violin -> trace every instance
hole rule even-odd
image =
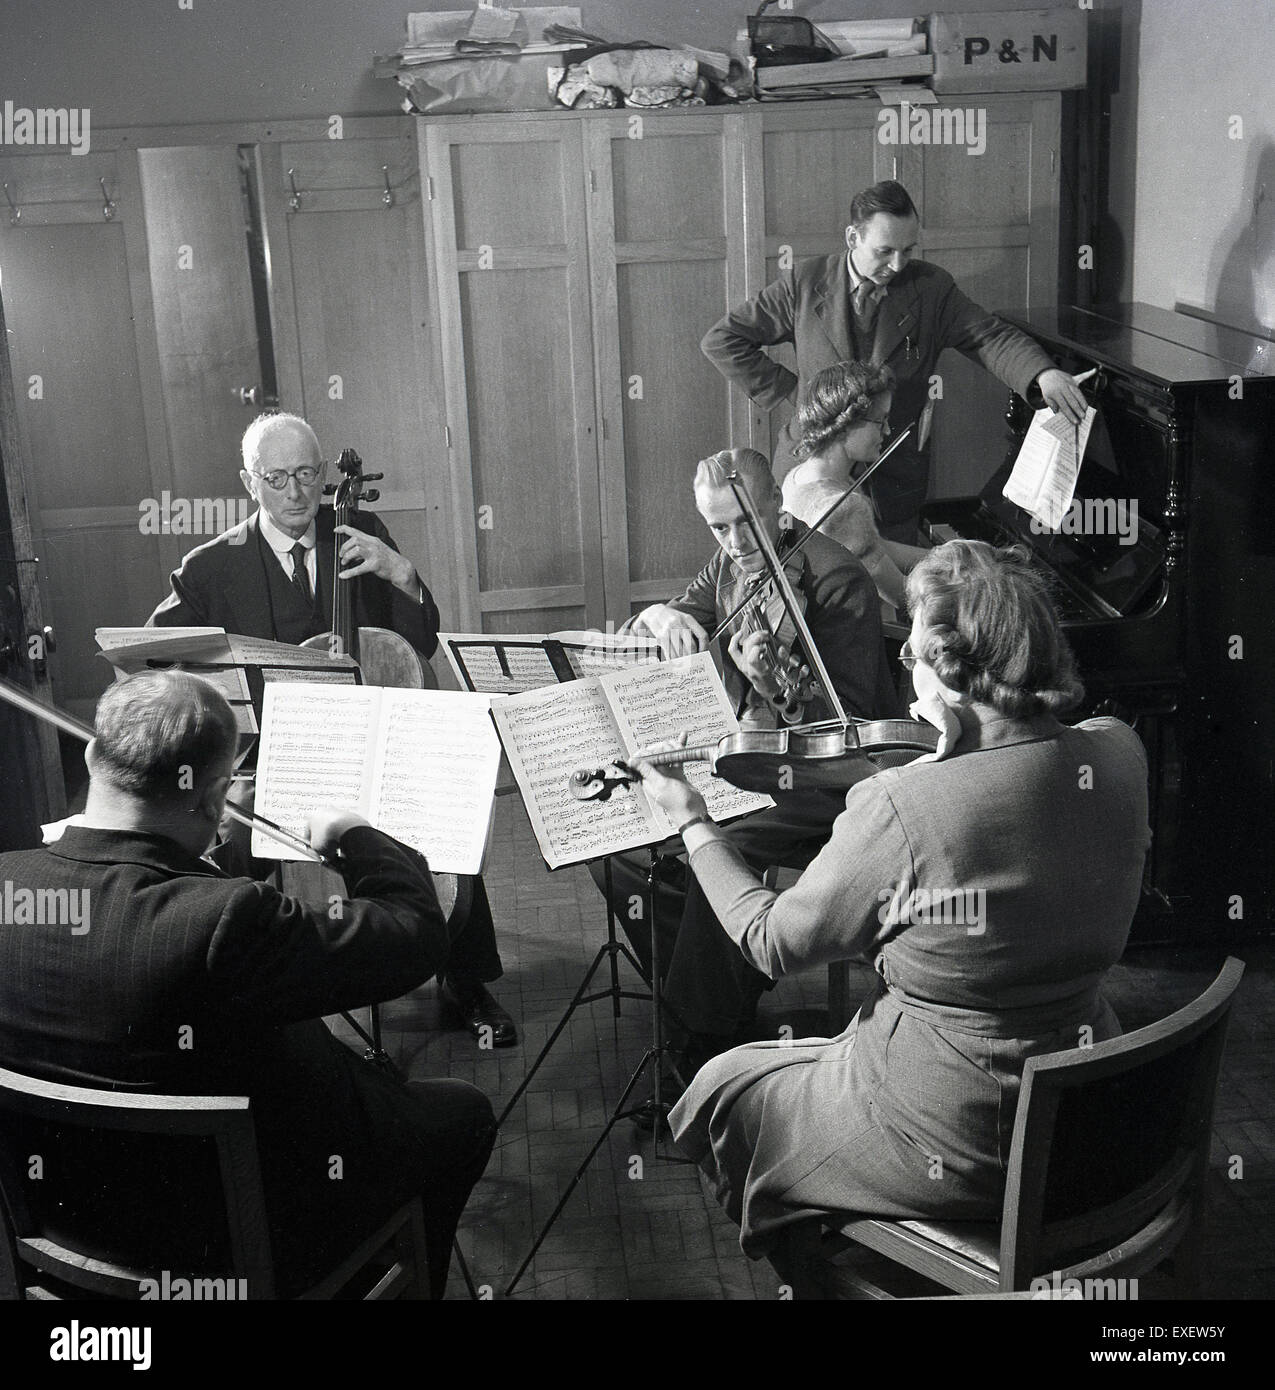
[[[304,640],[303,647],[350,655],[361,667],[365,684],[408,689],[438,688],[433,670],[403,636],[382,627],[354,625],[351,584],[341,581],[341,549],[346,539],[338,529],[334,534],[331,601],[332,631]],[[342,451],[336,468],[343,475],[340,482],[325,486],[325,494],[332,495],[336,527],[352,526],[361,501],[377,501],[379,490],[363,488],[365,483],[383,480],[384,473],[364,473],[362,459],[349,447]]]
[[[772,585],[764,584],[750,604],[742,610],[737,631],[742,637],[759,632],[766,635],[759,654],[764,680],[774,688],[775,693],[765,696],[784,724],[794,725],[801,722],[806,706],[820,691],[819,683],[813,676],[809,667],[794,653],[790,638],[786,643],[776,630],[770,616]]]
[[[857,782],[886,768],[901,766],[939,748],[940,731],[924,721],[895,719],[887,720],[813,724],[803,729],[744,730],[724,736],[714,743],[678,748],[645,755],[633,765],[617,761],[598,769],[577,769],[568,779],[569,792],[577,800],[608,800],[614,790],[641,781],[643,766],[677,766],[693,761],[709,762],[712,773],[747,791],[781,793],[814,789],[845,791]]]

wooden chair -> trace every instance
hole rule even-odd
[[[1099,1296],[1113,1296],[1111,1281],[1145,1276],[1172,1255],[1176,1296],[1196,1297],[1203,1232],[1203,1213],[1213,1110],[1229,1012],[1244,969],[1242,961],[1228,957],[1218,977],[1194,1002],[1163,1020],[1102,1044],[1029,1058],[1023,1074],[1000,1222],[852,1219],[814,1233],[797,1231],[772,1258],[799,1296],[891,1296],[838,1263],[867,1250],[959,1294],[983,1296],[1031,1290],[1099,1290],[1084,1281],[1104,1281]]]
[[[0,1299],[140,1299],[145,1281],[197,1280],[204,1287],[196,1297],[274,1299],[276,1285],[252,1115],[247,1097],[173,1096],[100,1091],[40,1080],[0,1068]],[[132,1257],[126,1264],[107,1256],[102,1231],[68,1230],[67,1204],[87,1206],[82,1181],[74,1192],[58,1190],[60,1165],[54,1153],[32,1154],[32,1139],[53,1129],[84,1132],[94,1144],[112,1142],[112,1136],[142,1136],[148,1162],[129,1195],[96,1188],[90,1202],[109,1224],[111,1209],[136,1210],[138,1194],[177,1181],[181,1207],[161,1243],[116,1226],[114,1253],[126,1247]],[[354,1249],[317,1284],[298,1296],[305,1299],[331,1299],[342,1293],[363,1298],[429,1297],[422,1203],[415,1197]],[[203,1269],[191,1270],[187,1255],[192,1248],[216,1251]],[[139,1243],[148,1246],[146,1260],[135,1258]],[[187,1219],[201,1229],[192,1237],[186,1227]]]

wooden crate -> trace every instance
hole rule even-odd
[[[935,62],[933,86],[938,93],[1056,90],[1084,87],[1086,80],[1087,42],[1087,13],[1081,9],[1049,9],[965,14],[933,14],[930,18],[930,46]]]

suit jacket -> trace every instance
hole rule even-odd
[[[187,554],[171,578],[172,591],[150,616],[148,626],[217,626],[241,635],[295,643],[330,629],[335,515],[330,507],[321,507],[316,517],[318,580],[315,609],[309,612],[261,534],[257,514]],[[416,602],[381,578],[365,575],[351,581],[353,618],[356,626],[379,626],[400,634],[427,659],[436,649],[439,614],[430,592],[424,588],[424,602]],[[352,524],[398,550],[379,518],[363,513],[356,515]]]
[[[795,591],[807,601],[804,616],[847,714],[868,718],[892,717],[899,703],[890,675],[882,638],[879,600],[873,582],[862,564],[839,544],[816,532],[792,564],[800,567],[795,574],[784,568]],[[748,592],[747,577],[721,549],[671,606],[691,615],[710,633]],[[738,715],[752,693],[752,686],[727,655],[723,641],[723,681]],[[831,707],[818,698],[807,707],[806,721],[832,717]],[[809,529],[795,520],[789,533],[793,542],[781,542],[780,556]]]
[[[422,858],[369,827],[349,830],[340,840],[349,897],[338,909],[314,910],[253,879],[232,879],[163,836],[73,827],[54,846],[0,855],[0,879],[15,887],[87,892],[87,929],[0,921],[0,1064],[24,1073],[103,1089],[182,1094],[246,1094],[251,1098],[276,1261],[284,1290],[318,1274],[331,1251],[352,1247],[368,1228],[421,1188],[421,1122],[410,1094],[336,1040],[320,1020],[326,1014],[399,996],[429,978],[447,951],[447,927]],[[98,1140],[88,1156],[70,1147],[55,1160],[81,1173],[77,1181],[58,1181],[59,1192],[82,1194],[91,1216],[106,1221],[102,1244],[120,1253],[150,1212],[161,1226],[174,1218],[165,1208],[164,1173],[150,1175],[145,1211],[99,1212],[104,1169],[138,1163],[128,1150]],[[331,1175],[334,1155],[344,1168],[338,1182]]]
[[[1030,338],[968,299],[945,270],[924,261],[914,260],[892,280],[879,308],[870,352],[856,342],[845,252],[801,263],[713,325],[702,341],[702,351],[724,376],[740,385],[755,402],[770,410],[785,400],[795,401],[821,369],[861,356],[890,367],[898,379],[889,421],[896,430],[916,419],[927,405],[930,379],[941,351],[952,347],[984,366],[1025,399],[1039,373],[1056,365]],[[902,446],[867,485],[885,525],[914,518],[928,487],[928,459],[911,443]],[[793,420],[776,450],[773,469],[779,478],[793,465],[792,449],[799,439]],[[781,342],[795,345],[797,375],[762,351]]]

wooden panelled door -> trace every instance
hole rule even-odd
[[[245,212],[237,150],[231,146],[108,150],[81,158],[16,157],[2,164],[19,215],[0,227],[0,262],[10,314],[20,436],[33,484],[33,513],[46,611],[61,640],[50,660],[55,699],[86,718],[112,673],[95,655],[95,627],[140,624],[168,590],[167,576],[182,554],[243,515],[246,500],[237,476],[239,436],[260,405],[239,393],[260,386],[258,346],[249,269]]]
[[[589,206],[589,247],[601,434],[601,482],[607,614],[618,623],[646,604],[677,595],[713,554],[714,544],[694,506],[691,484],[696,461],[744,440],[748,423],[741,398],[734,411],[726,382],[700,352],[700,339],[724,309],[747,296],[743,204],[744,116],[700,112],[643,114],[628,110],[620,115],[593,118],[584,124]]]
[[[432,591],[446,624],[455,622],[459,604],[451,557],[454,546],[442,406],[422,384],[431,379],[419,172],[412,124],[394,119],[347,123],[343,138],[261,144],[259,148],[265,232],[270,251],[272,316],[282,409],[302,414],[315,429],[325,458],[335,460],[344,447],[355,448],[369,473],[385,473],[374,509]]]
[[[581,134],[578,121],[540,121],[531,118],[430,123],[425,130],[421,172],[430,208],[430,254],[435,267],[448,444],[456,524],[455,565],[462,580],[460,619],[470,631],[542,631],[604,625],[606,617],[599,512],[598,461]]]

